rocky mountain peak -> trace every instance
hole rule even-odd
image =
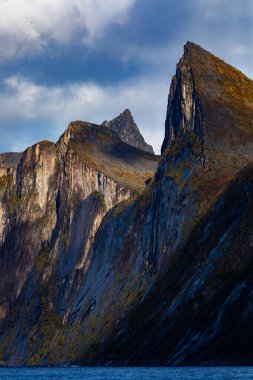
[[[132,115],[130,109],[126,108],[120,115],[125,116],[123,117],[128,117],[134,122],[133,116]]]
[[[199,51],[200,52],[205,52],[206,50],[204,49],[199,45],[190,41],[187,41],[185,45],[184,46],[184,54],[188,54],[186,53],[190,51],[190,50],[194,50],[194,49]]]
[[[146,143],[137,126],[129,109],[125,109],[119,116],[110,121],[103,121],[102,125],[110,128],[116,132],[119,136],[121,140],[131,145],[140,149],[148,152],[154,154],[152,146]]]
[[[169,152],[171,148],[177,141],[193,139],[197,137],[196,141],[199,145],[198,150],[201,151],[202,161],[205,169],[220,174],[218,185],[219,189],[239,171],[250,159],[253,146],[253,130],[252,126],[253,114],[253,82],[238,70],[196,44],[188,42],[184,48],[184,53],[177,66],[176,73],[173,77],[169,93],[165,132],[165,137],[162,147],[162,152]]]
[[[128,108],[113,120],[98,125],[80,121],[72,122],[56,144],[43,141],[27,149],[22,155],[0,155],[0,347],[2,363],[8,365],[56,366],[71,365],[195,365],[252,364],[253,320],[252,305],[253,277],[252,254],[253,182],[253,82],[240,72],[197,45],[188,42],[173,78],[169,94],[162,159],[141,149],[147,146]]]

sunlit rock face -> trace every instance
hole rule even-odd
[[[29,330],[36,325],[36,317],[43,324],[45,315],[53,315],[52,320],[66,320],[72,304],[88,269],[92,258],[92,251],[96,233],[105,215],[113,206],[131,197],[135,197],[147,187],[145,181],[153,177],[159,158],[128,145],[120,140],[116,133],[107,128],[84,122],[72,122],[56,144],[48,141],[43,141],[29,148],[23,153],[11,158],[4,155],[0,156],[1,172],[0,183],[1,187],[0,228],[1,241],[0,256],[1,263],[0,296],[1,301],[0,316],[3,324],[8,323],[12,320],[12,333],[7,328],[6,332],[19,335],[19,329],[24,317],[28,324],[22,327],[27,334],[27,347],[21,347],[18,356],[13,356],[10,352],[10,361],[17,364],[26,357],[29,350]],[[16,305],[21,305],[18,310]]]
[[[158,157],[123,142],[122,136],[111,128],[80,122],[72,123],[56,144],[45,142],[30,148],[23,154],[18,164],[4,177],[1,186],[1,262],[1,279],[0,283],[2,330],[0,340],[6,364],[55,365],[66,364],[159,365],[252,363],[252,271],[253,127],[253,82],[241,73],[195,44],[187,43],[170,88],[162,154],[158,164]]]

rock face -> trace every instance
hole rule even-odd
[[[1,169],[6,169],[6,170],[10,168],[15,168],[18,164],[21,158],[22,154],[23,153],[19,153],[12,152],[8,153],[4,153],[0,154],[0,165]]]
[[[163,154],[156,169],[158,157],[125,144],[111,128],[80,122],[72,123],[57,144],[42,142],[24,152],[16,169],[12,169],[1,185],[1,235],[2,243],[0,255],[1,334],[0,339],[2,358],[7,364],[53,365],[74,364],[96,365],[101,364],[122,365],[253,364],[252,242],[253,188],[253,82],[238,71],[195,44],[187,43],[170,88],[164,140],[162,148]]]
[[[49,342],[60,321],[66,320],[77,293],[92,259],[92,251],[95,235],[106,213],[115,205],[131,197],[135,197],[147,187],[145,181],[153,177],[158,161],[158,157],[137,149],[121,141],[116,133],[107,128],[83,122],[73,122],[56,144],[48,141],[41,142],[27,149],[19,158],[19,163],[7,169],[0,179],[1,183],[1,222],[0,237],[1,241],[0,262],[0,299],[1,303],[0,316],[4,326],[9,325],[5,331],[7,337],[12,336],[16,346],[14,356],[11,345],[7,347],[8,363],[13,364],[38,362],[43,357],[26,354],[32,350],[41,352]],[[31,337],[38,326],[42,328],[38,334],[42,334],[43,328],[53,327],[48,336],[41,338]],[[25,335],[20,340],[20,330],[21,324]]]
[[[116,132],[119,136],[121,140],[135,147],[148,152],[154,154],[152,146],[146,143],[137,126],[129,109],[126,109],[117,117],[110,121],[104,121],[102,125],[106,126],[110,128]]]

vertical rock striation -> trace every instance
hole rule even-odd
[[[170,88],[165,134],[162,150],[163,154],[157,168],[157,157],[123,142],[111,128],[80,122],[72,123],[56,145],[44,142],[30,148],[23,154],[16,170],[12,169],[10,176],[3,181],[1,205],[5,223],[2,227],[1,278],[8,274],[0,285],[2,326],[0,342],[3,348],[4,360],[9,364],[46,365],[50,364],[127,365],[215,364],[253,362],[252,349],[252,258],[253,174],[253,82],[238,71],[195,44],[187,43]]]
[[[190,65],[188,56],[189,44],[185,45],[185,51],[183,56],[177,66],[176,74],[172,79],[168,100],[167,115],[165,125],[165,135],[161,150],[162,154],[167,147],[171,147],[184,135],[193,131],[198,138],[202,147],[204,144],[204,136],[201,103],[195,85],[191,65]]]
[[[18,164],[12,168],[10,174],[3,174],[1,192],[2,220],[0,257],[1,265],[0,271],[1,319],[7,335],[11,334],[15,342],[16,355],[7,347],[10,363],[17,364],[25,360],[31,364],[42,360],[44,347],[49,344],[49,336],[30,342],[29,333],[45,326],[49,321],[44,319],[49,316],[52,320],[53,328],[57,327],[57,321],[67,320],[69,311],[90,264],[95,235],[106,213],[116,204],[135,196],[146,188],[145,181],[152,176],[157,165],[157,157],[141,151],[122,142],[116,133],[107,128],[82,122],[76,122],[71,124],[56,144],[46,141],[41,142],[27,149],[22,155]],[[25,340],[20,339],[20,325],[26,335]],[[27,352],[34,351],[40,354],[27,356]],[[54,328],[50,333],[54,334]]]
[[[69,338],[69,345],[77,362],[85,364],[109,363],[125,365],[187,364],[205,362],[224,363],[231,355],[231,350],[224,351],[225,342],[229,341],[229,334],[221,341],[225,321],[233,320],[225,312],[234,295],[243,280],[250,256],[250,231],[248,224],[251,214],[252,180],[252,158],[249,153],[252,149],[253,133],[253,85],[251,81],[233,68],[196,45],[188,42],[173,81],[169,97],[163,153],[153,183],[142,196],[132,203],[118,206],[109,212],[96,237],[93,260],[69,319],[70,331],[74,331]],[[242,319],[238,319],[238,331],[232,333],[238,337]],[[75,345],[84,347],[82,353],[74,350]],[[234,351],[233,355],[239,360],[242,356]],[[216,348],[213,352],[209,352],[208,345]],[[243,105],[242,109],[237,107],[239,99]],[[95,284],[92,279],[98,274],[98,280]],[[244,238],[246,243],[239,247]],[[238,134],[243,139],[235,139]],[[231,269],[231,279],[227,275]],[[217,219],[222,223],[217,226]]]

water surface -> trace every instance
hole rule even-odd
[[[15,380],[13,379],[22,380],[73,380],[144,380],[148,379],[157,380],[187,380],[192,379],[197,380],[201,379],[210,380],[216,379],[221,380],[230,380],[239,379],[244,380],[253,379],[253,367],[195,367],[173,368],[165,368],[161,367],[151,368],[134,367],[130,368],[75,368],[0,368],[0,380]]]

